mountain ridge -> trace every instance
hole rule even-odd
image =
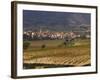
[[[27,10],[23,10],[23,27],[24,31],[31,30],[38,30],[42,29],[44,30],[59,31],[64,31],[79,30],[83,30],[84,27],[87,27],[85,30],[90,27],[91,21],[90,23],[91,15],[88,13],[81,13],[65,12],[60,12],[44,11],[37,11]]]

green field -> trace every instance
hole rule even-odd
[[[68,43],[67,41],[65,45],[63,40],[44,40],[32,41],[28,41],[30,44],[26,50],[25,48],[23,53],[24,55],[24,68],[28,68],[27,65],[32,65],[31,68],[45,68],[43,65],[44,65],[44,64],[46,65],[47,64],[49,65],[45,67],[55,67],[56,64],[58,67],[62,65],[65,66],[81,66],[88,65],[92,64],[89,62],[91,61],[90,58],[90,40],[88,39],[79,39],[75,40],[71,42]],[[35,65],[37,66],[35,67],[34,67],[33,63],[34,64],[38,64],[42,64],[42,65],[42,66]],[[53,66],[50,66],[51,65]]]

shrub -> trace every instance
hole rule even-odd
[[[45,48],[46,46],[44,43],[41,47],[41,48]]]
[[[29,47],[30,43],[31,42],[25,41],[23,43],[23,49],[25,50]]]

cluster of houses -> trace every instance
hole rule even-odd
[[[81,35],[71,31],[72,32],[56,32],[44,31],[40,31],[42,30],[36,32],[30,31],[24,31],[23,34],[23,39],[26,40],[52,40],[59,39],[57,40],[68,39],[73,39],[81,37]],[[85,35],[86,38],[90,38],[90,35]]]

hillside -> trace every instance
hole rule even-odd
[[[58,12],[42,11],[38,11],[24,10],[23,13],[23,27],[25,31],[29,30],[33,30],[32,31],[43,29],[42,30],[59,31],[73,31],[71,30],[76,31],[86,30],[90,28],[90,14],[88,13],[79,13],[63,12]]]

